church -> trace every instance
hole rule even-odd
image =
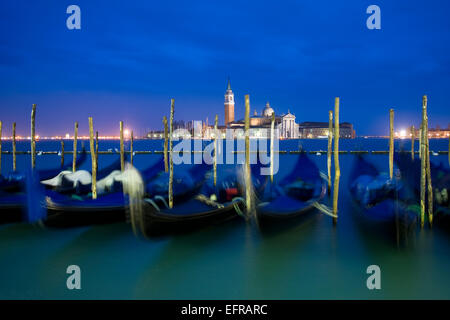
[[[296,118],[294,114],[290,113],[289,109],[287,114],[276,115],[274,110],[270,105],[268,101],[259,115],[255,109],[253,116],[250,116],[250,121],[251,137],[260,138],[270,138],[270,131],[272,114],[275,114],[275,128],[278,128],[280,133],[280,138],[287,139],[295,139],[299,138],[299,126],[295,121]],[[225,100],[224,104],[225,110],[225,127],[231,129],[240,129],[244,130],[245,126],[245,121],[243,120],[234,121],[234,109],[235,105],[234,94],[231,88],[230,80],[228,80],[227,89],[225,93]]]

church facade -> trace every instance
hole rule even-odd
[[[253,116],[250,116],[250,127],[251,137],[258,138],[270,138],[270,133],[272,114],[275,114],[275,128],[279,130],[280,138],[285,139],[295,139],[299,138],[299,125],[297,124],[295,115],[289,112],[286,114],[276,115],[274,110],[270,105],[268,101],[260,114],[255,109]],[[235,122],[234,117],[234,95],[231,89],[230,81],[229,80],[225,96],[225,127],[231,129],[240,129],[244,130],[245,126],[244,118]]]

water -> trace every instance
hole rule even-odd
[[[240,220],[187,234],[152,240],[135,239],[129,224],[120,224],[76,228],[65,230],[46,230],[36,226],[17,224],[0,226],[0,299],[258,299],[450,299],[450,254],[450,231],[438,228],[419,230],[406,248],[398,248],[395,244],[378,233],[363,231],[355,219],[356,212],[347,189],[347,179],[354,155],[340,155],[341,175],[338,224],[334,228],[330,217],[318,213],[304,223],[291,225],[282,232],[262,236],[256,229]],[[389,142],[385,139],[341,140],[341,150],[387,150]],[[66,285],[66,267],[73,264],[81,266],[82,290],[67,290]],[[366,268],[374,264],[381,267],[381,290],[368,291]],[[278,179],[289,173],[296,160],[296,155],[280,155],[280,167]],[[162,150],[162,142],[153,140],[137,140],[134,146],[135,150]],[[60,158],[55,155],[37,156],[37,167],[48,168],[59,166]],[[301,144],[305,150],[326,150],[326,140],[302,140]],[[145,168],[149,163],[158,159],[158,155],[135,155],[135,163],[138,168]],[[388,172],[388,155],[372,155],[369,159]],[[59,150],[59,141],[37,142],[37,150]],[[448,140],[432,140],[430,150],[448,150]],[[280,150],[298,150],[299,141],[281,141]],[[326,172],[326,156],[310,155],[322,171]],[[11,155],[2,155],[2,174],[11,170]],[[116,159],[116,155],[100,155],[100,169]],[[100,141],[100,151],[118,147],[117,141]],[[18,169],[29,166],[29,156],[19,155],[17,161]],[[447,155],[432,156],[430,161],[448,163]],[[410,141],[395,141],[398,149],[401,143],[406,150],[410,149]],[[28,150],[27,142],[18,142],[18,150]],[[7,142],[3,142],[4,151],[10,148]],[[82,167],[88,170],[91,163],[87,162]],[[66,150],[71,150],[71,143],[66,142]],[[66,162],[70,162],[71,155],[66,155]],[[326,198],[325,203],[331,205],[330,200]]]

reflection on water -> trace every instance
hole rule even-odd
[[[450,299],[450,254],[450,232],[441,228],[416,230],[405,245],[400,246],[384,232],[372,226],[364,226],[358,219],[358,213],[346,188],[353,159],[353,155],[341,155],[341,191],[339,199],[339,217],[337,225],[333,225],[330,217],[314,212],[304,221],[290,222],[266,232],[261,232],[253,225],[240,220],[206,228],[193,233],[149,240],[135,239],[129,224],[119,224],[59,230],[49,230],[22,224],[0,226],[0,298],[45,298],[84,299],[102,298],[165,299],[327,299],[431,298]],[[66,289],[66,267],[72,264],[80,265],[82,275],[82,291],[70,291]],[[373,264],[379,265],[382,273],[381,291],[369,291],[366,287],[367,267]],[[360,145],[387,151],[387,140],[365,141],[344,141],[340,147]],[[296,160],[296,155],[280,156],[279,178],[289,173]],[[156,161],[156,155],[135,155],[137,168],[147,167],[150,161]],[[303,148],[311,150],[326,149],[326,141],[303,141]],[[388,172],[388,155],[370,156],[371,160]],[[156,148],[160,141],[136,141],[135,149]],[[60,164],[58,156],[45,160],[38,156],[37,164],[48,167]],[[321,170],[326,172],[326,156],[311,156]],[[431,161],[447,163],[447,155],[431,157]],[[4,156],[1,167],[4,173],[10,165],[9,158]],[[29,164],[26,156],[18,156],[18,167]],[[100,142],[100,150],[114,147],[114,142]],[[114,161],[115,157],[103,156],[102,166]],[[437,150],[446,150],[446,142],[432,146]],[[288,141],[295,150],[299,141]],[[332,200],[326,196],[324,203],[330,206]],[[38,142],[38,151],[43,142]]]

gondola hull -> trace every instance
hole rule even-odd
[[[10,193],[17,193],[23,191],[25,187],[25,182],[26,174],[17,172],[12,172],[6,177],[0,176],[0,191]],[[61,168],[49,169],[37,170],[37,173],[41,180],[45,180],[50,179],[54,177],[60,173],[64,168],[68,168],[72,169],[72,162],[66,165]],[[87,152],[82,152],[78,158],[76,162],[77,167],[81,166],[87,158]]]
[[[47,213],[46,217],[42,219],[42,223],[49,227],[62,228],[101,224],[107,224],[119,222],[125,222],[128,210],[128,198],[121,192],[115,192],[102,195],[98,195],[97,199],[92,199],[87,195],[77,196],[74,198],[47,189],[44,204]],[[183,184],[182,188],[180,183],[176,185],[173,196],[175,201],[185,201],[197,193],[201,186],[205,167],[202,167],[193,172],[201,175],[199,182]],[[146,174],[145,181],[151,180],[149,176],[154,177],[157,175],[155,168],[161,167],[160,162],[144,172]],[[164,199],[167,195],[165,190],[164,194],[153,194]]]
[[[326,193],[326,182],[321,178],[319,169],[314,162],[310,160],[306,153],[300,154],[296,164],[291,173],[279,182],[269,186],[264,201],[256,205],[256,215],[259,226],[261,230],[274,227],[278,228],[279,225],[285,224],[292,225],[300,223],[314,216],[315,208],[318,203],[323,199]]]
[[[380,235],[389,240],[399,243],[406,243],[415,229],[417,220],[417,214],[411,203],[412,191],[398,179],[393,180],[388,177],[385,184],[379,182],[385,179],[374,165],[370,163],[362,156],[357,156],[349,181],[349,189],[355,206],[353,211],[355,220],[364,233],[370,233]]]
[[[191,200],[178,206],[174,209],[168,209],[158,210],[149,203],[143,203],[143,211],[142,220],[137,222],[140,226],[142,234],[148,237],[155,237],[178,233],[185,233],[209,226],[219,224],[236,218],[239,216],[236,210],[235,206],[239,206],[239,210],[244,210],[244,201],[237,201],[233,203],[228,203],[219,208],[208,205],[196,200]]]
[[[0,211],[0,225],[6,224],[17,223],[22,222],[23,210],[21,206],[11,206],[9,207],[3,207]]]
[[[41,222],[48,227],[61,228],[114,223],[126,221],[126,217],[127,203],[122,193],[115,193],[95,200],[91,199],[82,201],[68,200],[61,197],[46,197],[45,202],[45,207],[47,211],[47,215]]]
[[[368,209],[361,207],[356,201],[354,206],[353,215],[354,219],[364,235],[369,236],[374,236],[385,239],[390,243],[407,244],[409,240],[415,232],[417,224],[417,216],[413,211],[393,200],[386,200]],[[380,213],[388,213],[384,217],[380,217]]]
[[[258,222],[260,227],[266,227],[271,225],[285,223],[289,221],[295,220],[295,223],[299,223],[311,217],[315,210],[314,204],[322,200],[326,193],[326,187],[323,183],[321,194],[317,197],[307,201],[303,201],[287,196],[281,196],[268,203],[263,203],[258,206],[256,211]]]
[[[433,208],[434,214],[433,223],[446,229],[450,229],[450,203],[448,200],[448,193],[450,190],[450,170],[441,164],[437,165],[430,163],[431,178],[433,189]],[[420,177],[421,165],[419,159],[412,159],[407,153],[396,153],[395,159],[401,171],[402,178],[414,191],[417,205],[419,203],[420,195]],[[438,192],[443,192],[445,188],[447,192],[447,200],[439,201]],[[424,217],[428,218],[428,214],[426,212]],[[428,202],[424,203],[427,207]]]
[[[23,204],[25,200],[25,196],[22,194],[4,195],[3,193],[0,197],[0,224],[17,223],[21,221],[24,213],[24,206]]]

